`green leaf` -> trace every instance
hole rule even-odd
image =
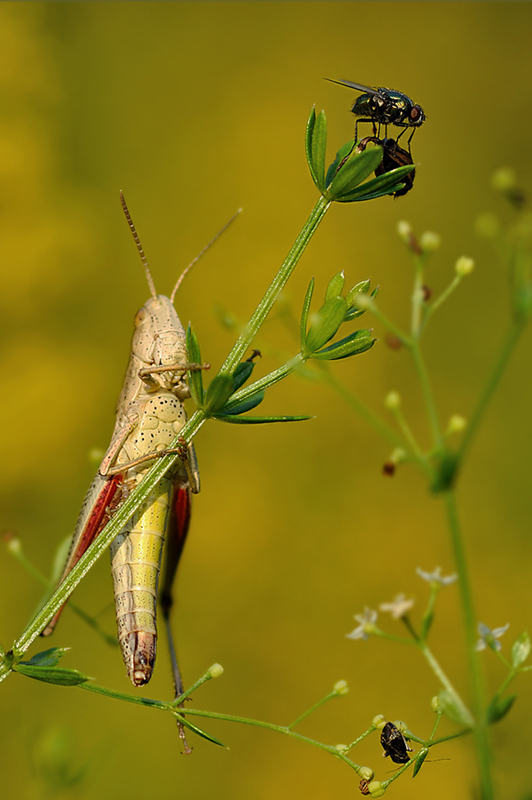
[[[346,311],[346,303],[345,298],[340,297],[336,297],[326,301],[322,307],[314,314],[311,317],[311,326],[307,334],[303,354],[310,355],[327,343],[336,333],[343,322]]]
[[[313,107],[307,123],[305,144],[307,161],[314,183],[322,194],[325,190],[325,160],[327,133],[327,124],[325,115],[323,109],[318,116]]]
[[[261,424],[282,422],[301,421],[307,420],[313,418],[310,416],[267,416],[261,417],[239,416],[228,415],[213,415],[213,418],[220,421],[236,424]]]
[[[488,707],[486,714],[488,724],[493,724],[499,721],[508,713],[517,697],[517,695],[515,694],[502,699],[494,699]]]
[[[255,361],[247,360],[238,364],[233,375],[233,392],[235,392],[245,384],[251,375],[255,366]]]
[[[378,146],[368,149],[359,154],[352,155],[340,168],[330,184],[327,188],[327,197],[332,200],[344,202],[344,196],[350,196],[356,188],[378,167],[382,160],[382,148]],[[360,189],[361,193],[365,189]]]
[[[530,653],[531,645],[528,633],[525,630],[517,639],[514,643],[511,650],[512,664],[513,668],[516,669],[522,665],[527,659]]]
[[[351,153],[355,146],[355,142],[354,139],[345,144],[339,149],[333,162],[329,165],[325,181],[327,187],[329,186],[335,176],[337,170],[340,163]]]
[[[345,277],[343,271],[336,274],[330,281],[327,287],[325,298],[325,302],[336,297],[340,297],[345,283]]]
[[[341,198],[334,198],[340,202],[351,202],[372,199],[388,194],[392,194],[404,185],[400,182],[402,177],[412,171],[416,167],[408,165],[383,174],[368,181],[350,192],[343,194]]]
[[[300,347],[302,351],[305,345],[307,325],[309,310],[313,294],[315,281],[313,277],[309,284],[304,301],[301,318],[300,327]]]
[[[227,749],[225,745],[220,741],[210,734],[207,733],[192,723],[190,722],[189,718],[180,715],[177,717],[179,721],[182,725],[196,734],[202,738],[206,739],[212,743]]]
[[[225,415],[242,414],[258,406],[263,400],[265,395],[265,391],[260,391],[243,401],[227,409],[225,407],[219,412],[219,416]]]
[[[463,704],[458,697],[444,689],[439,693],[438,698],[439,706],[450,720],[467,728],[474,728],[474,722],[468,710]]]
[[[194,401],[198,407],[203,406],[204,394],[202,374],[202,370],[193,370],[188,372],[188,384]],[[186,346],[189,363],[201,364],[201,354],[198,339],[189,324],[186,335]]]
[[[333,344],[328,347],[313,353],[310,358],[324,360],[337,360],[345,358],[365,352],[371,348],[376,340],[371,334],[369,330],[365,329],[355,332]]]
[[[46,667],[56,666],[60,659],[70,648],[64,648],[54,647],[40,652],[36,654],[28,661],[21,661],[19,664]]]
[[[76,670],[53,667],[38,666],[20,663],[13,666],[13,670],[28,677],[41,681],[58,685],[67,686],[74,686],[91,680],[90,677]]]
[[[345,317],[345,321],[351,321],[359,317],[365,313],[366,309],[360,309],[356,307],[356,299],[359,294],[368,294],[370,287],[370,280],[366,280],[357,284],[350,290],[346,296],[347,308],[347,312]],[[374,298],[378,293],[378,286],[371,293],[370,297]]]
[[[419,753],[416,759],[413,770],[412,778],[416,777],[422,766],[428,754],[428,748],[423,748]]]
[[[231,375],[223,374],[218,374],[213,379],[208,388],[206,393],[203,407],[205,412],[209,414],[215,413],[223,408],[233,391],[233,379]]]

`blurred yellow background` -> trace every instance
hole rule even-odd
[[[0,10],[0,190],[1,290],[2,530],[16,531],[37,567],[47,572],[57,543],[71,531],[94,469],[88,451],[107,446],[127,359],[134,314],[149,294],[117,193],[123,188],[160,292],[168,293],[182,269],[241,205],[245,213],[185,281],[175,302],[182,322],[193,321],[205,359],[218,366],[235,338],[219,326],[217,305],[245,321],[281,262],[318,197],[304,160],[304,130],[310,107],[326,108],[331,154],[353,135],[353,92],[322,79],[339,78],[402,90],[423,106],[428,119],[411,143],[418,168],[414,192],[398,199],[332,207],[283,295],[298,314],[310,276],[316,277],[319,300],[331,275],[344,269],[348,286],[368,277],[380,287],[380,304],[399,324],[408,324],[412,266],[395,230],[400,219],[441,234],[444,244],[431,263],[430,284],[437,293],[449,283],[457,256],[474,256],[478,268],[441,312],[427,336],[426,349],[442,418],[469,413],[508,322],[507,276],[487,245],[473,236],[474,217],[485,209],[511,216],[489,188],[490,173],[502,164],[516,168],[523,186],[531,186],[531,6],[517,3],[2,3]],[[404,592],[419,601],[411,616],[418,621],[427,593],[414,568],[453,570],[441,505],[414,470],[404,467],[391,481],[380,474],[390,449],[326,386],[293,379],[273,388],[263,408],[270,413],[309,413],[316,418],[296,425],[245,428],[209,423],[195,439],[203,482],[180,572],[175,626],[184,678],[189,684],[216,660],[226,674],[197,693],[193,706],[286,724],[327,693],[338,679],[347,679],[352,691],[301,724],[301,732],[330,743],[352,741],[379,712],[427,736],[434,721],[429,702],[439,686],[412,648],[346,639],[355,614]],[[13,675],[1,686],[0,775],[4,796],[48,798],[42,763],[57,737],[71,743],[75,766],[87,765],[87,774],[61,797],[179,797],[187,800],[357,797],[358,778],[327,755],[269,732],[221,723],[205,724],[230,750],[195,739],[192,758],[181,757],[176,727],[165,716],[77,691],[44,685]],[[529,336],[517,351],[466,467],[459,493],[480,619],[492,627],[512,622],[504,648],[530,623],[530,383]],[[380,340],[370,353],[332,366],[334,375],[379,410],[389,389],[400,391],[408,419],[424,442],[429,431],[408,355],[386,349],[382,327],[366,317]],[[391,788],[397,798],[468,798],[475,775],[469,740],[444,746],[413,783],[406,777]],[[530,791],[529,748],[530,689],[520,680],[520,702],[494,731],[501,796],[523,797]],[[50,644],[73,647],[64,662],[121,691],[130,691],[118,651],[107,647],[68,611]],[[0,642],[7,647],[19,635],[39,600],[41,588],[4,553],[0,553]],[[455,586],[440,596],[433,648],[459,689],[468,694]],[[77,603],[95,611],[108,631],[114,628],[110,570],[105,556],[76,592]],[[171,686],[164,641],[147,697],[169,698]],[[370,737],[351,757],[388,776],[377,737]],[[296,346],[281,324],[267,323],[260,340],[292,353]],[[504,675],[490,652],[484,655],[493,690]],[[256,371],[263,374],[280,363],[266,354]]]

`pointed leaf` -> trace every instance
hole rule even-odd
[[[28,677],[45,682],[65,686],[74,686],[91,680],[90,677],[76,670],[53,667],[43,667],[20,663],[13,666],[13,670]]]
[[[424,747],[419,753],[416,760],[413,770],[412,778],[416,777],[422,766],[428,754],[428,749]]]
[[[345,283],[345,277],[343,271],[336,274],[330,281],[327,287],[325,297],[325,301],[341,296],[342,291]]]
[[[20,661],[21,664],[34,666],[49,667],[56,666],[60,659],[70,648],[54,647],[35,654],[29,661]]]
[[[225,415],[213,415],[213,418],[219,421],[237,424],[261,424],[282,422],[301,421],[307,420],[313,418],[310,416],[271,416],[265,417],[235,416],[229,414]]]
[[[339,296],[325,302],[324,304],[315,314],[311,315],[311,326],[307,335],[305,345],[303,352],[306,354],[311,354],[327,343],[336,333],[343,322],[346,311],[346,299]]]
[[[315,284],[314,278],[312,278],[309,284],[304,301],[300,325],[300,347],[302,351],[305,345],[307,325],[308,315]]]
[[[207,390],[203,406],[206,413],[214,413],[220,410],[226,403],[233,391],[233,380],[232,376],[225,374],[219,374],[214,377]]]
[[[204,394],[202,374],[202,370],[193,370],[188,372],[188,384],[194,401],[198,407],[202,406],[204,398]],[[186,335],[186,346],[189,363],[201,364],[201,355],[199,343],[190,325],[189,324]]]
[[[366,309],[358,309],[356,306],[356,299],[359,294],[368,294],[370,287],[370,279],[357,283],[346,295],[347,311],[345,321],[350,321],[362,315]]]
[[[179,723],[199,736],[211,742],[212,743],[222,747],[227,748],[223,743],[210,734],[207,733],[192,723],[190,722],[189,718],[184,718],[186,717],[180,715],[176,715],[179,721]]]
[[[314,107],[309,117],[306,130],[306,150],[307,162],[314,182],[322,194],[325,190],[325,161],[327,130],[327,124],[325,115],[323,109],[317,117]]]
[[[327,187],[329,186],[336,174],[338,167],[342,162],[353,150],[355,146],[355,141],[351,140],[343,145],[338,151],[334,160],[329,166],[328,168],[325,182]]]
[[[488,707],[486,715],[488,724],[493,724],[499,721],[508,713],[517,697],[517,695],[515,694],[502,699],[494,699]]]
[[[353,155],[343,164],[327,189],[327,195],[330,199],[344,202],[343,197],[351,193],[378,167],[382,160],[382,148],[378,146],[368,149],[359,154]],[[365,191],[362,187],[359,191]]]
[[[358,187],[335,198],[339,202],[351,202],[374,198],[393,193],[404,186],[401,182],[401,178],[413,170],[416,166],[408,165],[383,174],[370,180]]]
[[[530,653],[531,645],[529,636],[527,632],[523,632],[514,643],[511,650],[512,666],[516,669],[523,663],[526,661]]]
[[[450,720],[467,728],[474,728],[474,722],[467,708],[461,702],[458,697],[454,696],[446,690],[442,690],[438,696],[439,706]]]
[[[255,361],[247,360],[238,364],[233,375],[233,392],[235,392],[245,384],[251,375],[255,366]]]
[[[345,358],[365,352],[371,348],[376,340],[371,334],[369,330],[364,329],[355,332],[333,344],[328,347],[313,353],[311,358],[322,360],[337,360]]]
[[[225,415],[242,414],[258,406],[263,400],[265,395],[265,391],[260,391],[248,398],[244,401],[228,409],[224,408],[219,412],[220,416]]]

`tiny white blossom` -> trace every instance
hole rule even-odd
[[[392,618],[396,620],[402,618],[413,605],[415,601],[412,599],[407,599],[404,593],[402,593],[397,595],[391,603],[386,603],[380,604],[379,609],[382,611],[391,613]]]
[[[476,648],[477,651],[482,651],[488,646],[492,649],[499,651],[502,647],[501,643],[497,640],[502,637],[509,627],[509,622],[504,626],[491,630],[489,627],[480,622],[478,624],[478,632],[481,638],[477,641]]]
[[[367,640],[369,636],[373,631],[378,615],[377,611],[370,609],[366,607],[363,613],[354,616],[355,620],[361,624],[350,633],[346,635],[347,637],[355,640],[360,639]]]
[[[458,576],[455,574],[446,577],[441,575],[441,568],[437,567],[432,573],[424,572],[421,568],[417,568],[416,572],[422,579],[430,583],[436,583],[442,586],[447,586],[456,581]]]

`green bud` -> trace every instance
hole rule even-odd
[[[492,174],[491,183],[492,188],[500,192],[505,192],[516,187],[516,178],[515,171],[511,168],[505,167],[499,169]]]
[[[212,665],[208,671],[211,678],[216,678],[222,675],[224,671],[224,669],[220,664],[216,663]]]
[[[383,728],[386,723],[386,721],[385,717],[381,714],[375,716],[372,721],[372,725],[379,729]]]
[[[398,465],[404,462],[406,458],[406,453],[404,449],[400,448],[396,448],[391,454],[389,459],[393,464]]]
[[[455,268],[456,275],[460,277],[464,277],[468,275],[473,271],[475,264],[473,259],[463,256],[456,261]]]
[[[447,433],[451,434],[456,433],[463,431],[467,423],[465,418],[459,415],[453,415],[450,419],[448,424]]]
[[[432,232],[428,231],[423,233],[420,239],[420,245],[422,250],[426,253],[431,253],[439,249],[441,245],[441,238],[439,234]]]
[[[358,293],[352,300],[352,305],[359,309],[364,310],[370,309],[373,303],[373,298],[364,293]]]
[[[386,408],[393,410],[399,409],[401,405],[401,398],[398,392],[394,391],[390,391],[386,397],[384,403]]]
[[[396,720],[395,722],[394,720],[394,725],[403,733],[408,730],[406,723],[400,720]]]
[[[8,533],[4,535],[4,539],[8,552],[14,555],[19,555],[22,551],[22,547],[20,539],[13,534]]]
[[[397,225],[397,231],[400,238],[407,244],[409,244],[413,234],[413,230],[409,222],[403,221],[399,221]]]
[[[340,695],[344,695],[348,693],[349,692],[349,688],[347,682],[344,680],[340,680],[334,685],[333,690],[336,694]]]
[[[380,781],[373,781],[368,784],[368,789],[371,796],[376,798],[381,796],[385,794],[385,789],[380,787],[382,786]]]
[[[438,696],[434,696],[431,701],[431,706],[432,710],[436,713],[439,713],[441,709],[440,710],[440,705]]]
[[[362,779],[368,781],[368,782],[372,780],[374,776],[374,771],[370,768],[365,766],[361,766],[357,771],[358,776]]]
[[[336,744],[334,747],[337,751],[341,753],[346,750],[348,750],[348,745],[339,743],[341,744]]]

